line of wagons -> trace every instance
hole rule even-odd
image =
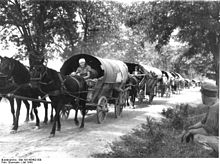
[[[129,96],[129,91],[132,84],[128,84],[129,77],[135,77],[138,83],[135,87],[137,88],[138,92],[137,96],[140,102],[143,102],[147,94],[149,98],[148,102],[151,103],[153,99],[157,94],[170,96],[174,92],[178,92],[186,86],[190,84],[190,80],[184,78],[179,74],[175,72],[162,71],[156,68],[148,66],[143,64],[133,63],[124,62],[119,60],[107,59],[102,58],[86,54],[78,54],[71,57],[65,61],[60,70],[61,75],[71,75],[71,73],[76,71],[79,66],[78,62],[80,58],[84,58],[89,66],[91,66],[93,72],[91,78],[87,81],[88,85],[86,105],[87,112],[90,110],[96,110],[97,116],[97,122],[101,123],[104,121],[109,110],[109,104],[114,104],[114,112],[116,118],[121,116],[123,108],[125,107],[127,99]],[[67,103],[61,111],[61,116],[67,118],[68,118],[70,111],[73,107]],[[6,79],[4,75],[1,75],[0,85],[2,86],[6,85],[3,79]],[[163,76],[166,76],[167,80],[165,84],[163,81]],[[132,74],[137,69],[139,74]]]
[[[97,122],[101,123],[105,120],[108,110],[109,103],[114,105],[114,113],[116,118],[121,116],[123,108],[126,106],[126,102],[129,96],[129,89],[132,84],[128,84],[128,79],[132,76],[136,78],[138,82],[137,86],[134,86],[137,88],[138,92],[137,96],[140,102],[144,101],[146,95],[150,96],[148,102],[151,103],[155,95],[160,94],[166,94],[170,96],[171,92],[176,91],[183,89],[187,81],[179,74],[175,72],[162,71],[156,68],[147,66],[143,64],[133,63],[124,62],[119,60],[107,59],[102,58],[86,54],[79,54],[73,56],[66,60],[60,70],[61,74],[65,75],[69,75],[73,72],[75,72],[79,65],[78,62],[80,58],[84,58],[87,64],[92,67],[91,78],[87,82],[89,87],[88,88],[87,100],[86,107],[87,111],[92,110],[96,110],[97,114]],[[68,118],[71,109],[71,105],[67,104],[61,112],[61,117]],[[163,85],[162,77],[163,73],[167,78],[167,83]],[[135,76],[133,73],[137,68],[139,72]],[[171,84],[173,81],[173,85]]]

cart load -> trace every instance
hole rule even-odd
[[[128,70],[127,66],[124,62],[117,60],[109,59],[105,59],[98,57],[86,54],[78,54],[72,56],[67,60],[64,63],[60,70],[61,74],[66,75],[70,75],[71,73],[76,71],[79,66],[79,59],[84,58],[86,62],[91,68],[91,75],[92,75],[91,79],[87,79],[88,83],[94,82],[94,85],[89,86],[87,100],[87,109],[91,110],[97,109],[98,122],[99,124],[104,118],[99,117],[105,117],[108,110],[107,103],[115,104],[115,111],[116,117],[120,115],[123,107],[125,103],[124,92],[125,85],[128,78]]]

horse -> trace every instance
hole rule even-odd
[[[42,96],[42,93],[37,89],[39,88],[33,88],[30,83],[30,74],[28,69],[22,64],[18,61],[12,58],[5,57],[1,57],[0,70],[3,74],[7,75],[9,79],[13,79],[13,89],[7,91],[9,92],[6,93],[11,93],[15,95],[20,96],[31,98],[38,99],[38,96]],[[13,124],[12,133],[13,133],[17,132],[19,119],[21,104],[22,100],[17,98],[15,98],[17,105],[16,116],[13,115],[14,122]],[[32,100],[32,110],[30,111],[34,110],[34,111],[36,118],[36,128],[39,128],[39,120],[38,113],[36,108],[40,106],[40,102],[33,102]],[[48,119],[47,118],[47,104],[43,104],[45,105],[45,115],[44,122],[46,123]],[[28,118],[29,113],[29,109],[28,109],[26,118],[27,117]],[[31,118],[33,118],[33,116],[32,112],[31,113]],[[22,101],[26,102],[26,99]],[[11,98],[13,97],[8,97]]]
[[[84,120],[86,113],[86,103],[88,87],[86,82],[84,78],[80,76],[76,75],[67,75],[65,76],[54,70],[45,66],[42,68],[44,68],[40,74],[39,88],[43,93],[48,94],[51,101],[52,105],[55,109],[55,115],[52,129],[50,133],[50,137],[54,137],[55,135],[55,130],[60,131],[61,129],[60,116],[60,112],[62,108],[63,108],[65,104],[71,104],[74,108],[76,112],[75,111],[75,116],[74,120],[76,125],[78,126],[79,122],[77,118],[78,110],[80,109],[82,114],[82,118],[80,128],[84,128]],[[57,125],[57,130],[56,127],[56,123]]]
[[[15,83],[13,83],[13,79],[11,79],[6,75],[1,72],[0,75],[1,79],[0,77],[0,93],[2,96],[0,97],[0,101],[1,101],[3,97],[7,99],[8,99],[9,103],[10,103],[11,111],[13,118],[13,123],[12,125],[16,124],[15,123],[15,115],[14,102],[14,98],[10,97],[6,97],[7,94],[15,89],[16,89],[17,85],[16,87]],[[24,105],[25,104],[27,111],[25,122],[28,122],[29,120],[29,115],[30,105],[27,100],[23,100]],[[4,58],[0,56],[1,61]],[[18,83],[17,79],[16,80]]]
[[[130,96],[130,100],[133,110],[135,107],[135,99],[137,96],[139,90],[139,86],[138,79],[134,76],[130,75],[128,78],[126,86],[127,85],[129,87],[128,92],[127,100],[126,100],[128,107],[129,105],[129,98]]]

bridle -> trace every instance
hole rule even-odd
[[[45,69],[44,70],[42,73],[40,73],[39,83],[43,85],[50,85],[55,82],[53,81],[55,80],[51,80],[48,82],[43,82],[43,78],[47,76],[48,74],[47,70],[48,71],[47,67],[44,66]]]

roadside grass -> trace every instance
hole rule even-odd
[[[111,151],[107,153],[92,154],[92,157],[101,158],[211,158],[218,157],[218,155],[213,153],[211,150],[204,149],[202,146],[191,141],[190,143],[181,143],[181,135],[183,130],[188,126],[196,122],[198,118],[189,121],[188,117],[189,118],[200,115],[206,111],[197,110],[199,112],[191,111],[196,109],[185,108],[185,106],[179,107],[178,106],[174,109],[168,109],[163,111],[162,113],[166,118],[162,119],[160,122],[156,122],[153,118],[147,117],[146,119],[146,123],[141,125],[141,128],[137,129],[133,129],[131,133],[127,135],[122,136],[121,139],[110,144]]]

